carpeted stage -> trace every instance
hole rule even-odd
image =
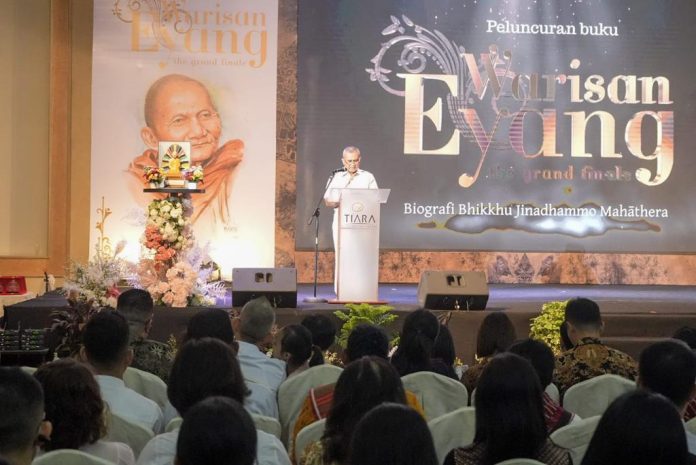
[[[475,350],[477,329],[482,320],[489,311],[506,311],[515,325],[518,337],[522,338],[528,335],[530,319],[538,314],[544,301],[564,300],[577,296],[588,297],[599,302],[605,324],[604,339],[608,344],[637,357],[644,346],[657,339],[668,337],[681,326],[696,326],[696,286],[621,286],[599,285],[595,286],[549,285],[515,285],[493,284],[489,286],[489,301],[485,311],[449,311],[449,327],[453,335],[458,356],[466,363],[472,363]],[[24,329],[50,326],[50,310],[66,304],[55,298],[40,298],[5,308],[7,329],[16,329],[20,323]],[[417,284],[381,284],[379,290],[379,298],[394,307],[399,317],[391,331],[398,331],[404,316],[417,308]],[[165,341],[172,335],[180,338],[190,317],[197,309],[181,309],[157,308],[151,338]],[[313,285],[303,284],[298,286],[298,308],[278,308],[278,325],[284,325],[299,322],[306,314],[318,312],[331,315],[333,311],[344,307],[339,304],[322,303],[316,304],[302,302],[313,293]],[[331,283],[318,286],[317,296],[329,299],[335,298]],[[219,305],[224,308],[231,308],[231,296]],[[440,315],[447,311],[435,311]]]

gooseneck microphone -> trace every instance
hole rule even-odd
[[[344,167],[340,167],[342,168],[334,169],[332,172],[332,174],[336,174],[337,173],[346,171],[346,168]]]

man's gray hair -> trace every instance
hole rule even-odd
[[[270,333],[275,321],[275,310],[265,296],[251,300],[244,305],[240,314],[240,331],[243,336],[250,339],[254,342],[260,341]]]
[[[345,157],[346,154],[351,153],[357,153],[359,158],[361,154],[360,149],[354,146],[348,146],[346,147],[345,147],[342,153],[342,157]]]

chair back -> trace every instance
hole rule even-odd
[[[593,416],[600,415],[604,412],[614,399],[625,393],[636,389],[635,382],[614,374],[605,374],[581,382],[570,387],[566,392],[563,399],[563,407],[567,410],[578,415],[582,418],[589,418]]]
[[[436,418],[427,423],[432,435],[439,464],[444,464],[445,459],[450,452],[456,448],[468,446],[473,442],[475,434],[475,409],[472,407],[463,407]]]
[[[696,417],[686,422],[685,427],[686,425],[686,430],[692,433],[692,434],[696,434]]]
[[[414,393],[417,397],[424,411],[428,421],[468,405],[468,392],[465,386],[460,382],[443,375],[431,372],[417,372],[402,377],[402,381],[405,389]]]
[[[139,424],[127,420],[111,412],[107,413],[107,434],[105,439],[109,441],[120,442],[124,443],[130,446],[134,453],[135,457],[138,457],[140,453],[150,439],[154,438],[154,433],[149,429]]]
[[[109,461],[75,449],[59,449],[47,453],[35,459],[32,463],[32,465],[114,465]]]
[[[291,450],[290,443],[293,429],[301,408],[310,389],[318,387],[323,385],[335,383],[343,370],[331,364],[324,364],[312,367],[299,374],[291,376],[280,385],[278,391],[278,403],[280,422],[282,429],[281,439],[288,449]]]
[[[151,373],[131,367],[128,367],[124,373],[123,379],[125,386],[135,391],[145,397],[154,401],[164,410],[168,400],[167,393],[167,385],[157,376]]]
[[[326,419],[321,419],[303,428],[297,435],[295,447],[295,463],[299,464],[302,456],[306,448],[311,444],[321,439],[325,429]]]
[[[181,417],[175,417],[168,422],[165,428],[165,432],[171,432],[181,427],[181,425],[183,422],[183,418]]]
[[[269,434],[273,435],[279,439],[281,435],[281,426],[279,421],[275,418],[253,413],[252,412],[251,416],[257,429],[265,432]]]
[[[544,463],[533,459],[525,458],[514,458],[510,459],[500,462],[494,465],[545,465]]]
[[[550,435],[551,441],[559,446],[569,450],[573,464],[580,465],[588,447],[590,441],[601,417],[599,416],[592,417],[578,420],[557,430]]]
[[[552,383],[550,383],[550,384],[546,386],[545,390],[544,390],[547,395],[558,404],[560,405],[560,394],[558,389],[556,385]]]

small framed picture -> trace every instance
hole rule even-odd
[[[160,168],[165,176],[169,178],[181,178],[181,171],[190,167],[191,142],[187,141],[160,141],[158,147],[158,158]]]

